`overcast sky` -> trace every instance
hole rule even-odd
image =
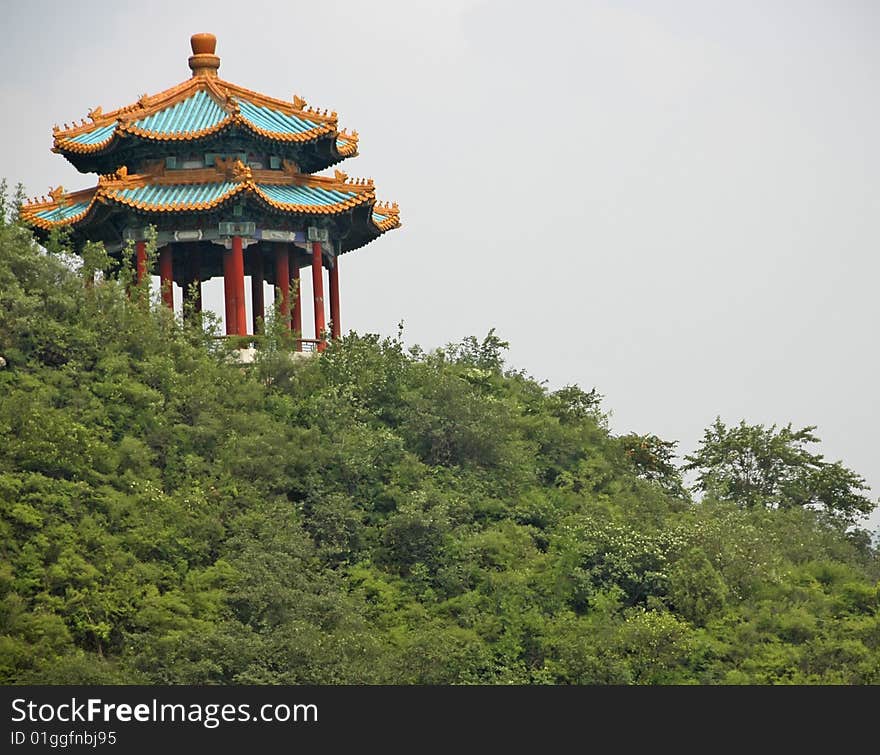
[[[353,176],[374,177],[379,198],[399,201],[404,227],[341,259],[342,328],[393,335],[403,319],[405,342],[431,348],[494,328],[511,344],[509,362],[556,388],[572,382],[602,392],[614,432],[657,433],[691,452],[712,419],[817,426],[824,453],[863,474],[880,495],[880,401],[877,394],[880,257],[880,52],[880,3],[669,0],[606,2],[493,2],[488,0],[312,2],[45,2],[2,2],[6,31],[0,51],[0,175],[25,184],[29,194],[47,194],[49,186],[82,189],[95,183],[50,152],[53,124],[83,118],[92,107],[115,108],[188,79],[189,36],[202,30],[217,34],[222,78],[285,100],[299,93],[312,105],[338,111],[341,125],[360,131],[360,156],[341,166]],[[219,280],[207,297],[219,308]]]

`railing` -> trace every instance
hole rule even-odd
[[[234,344],[240,349],[255,348],[259,348],[266,338],[266,336],[259,334],[249,334],[244,336],[234,335],[225,335],[213,336],[217,340],[225,340]],[[311,353],[323,351],[327,344],[327,339],[311,338],[294,338],[295,348],[296,352]]]
[[[318,339],[300,338],[295,340],[297,347],[296,351],[309,352],[321,351],[326,345],[326,339]]]

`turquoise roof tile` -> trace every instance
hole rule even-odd
[[[108,139],[116,128],[116,124],[112,123],[72,137],[66,141],[79,144],[88,145],[99,144]]]
[[[61,207],[56,207],[49,209],[40,211],[34,214],[41,219],[53,222],[62,222],[83,212],[87,209],[91,201],[90,199]]]
[[[142,203],[151,207],[170,207],[209,203],[219,200],[238,185],[232,182],[219,182],[221,183],[177,185],[152,185],[120,190],[114,193],[117,197],[134,202]]]
[[[319,187],[275,185],[259,184],[258,188],[266,195],[275,201],[286,204],[309,205],[322,207],[329,206],[348,200],[356,196],[356,192],[340,192]]]
[[[232,182],[221,182],[205,184],[150,185],[118,190],[112,193],[116,198],[151,208],[169,208],[216,203],[240,184]],[[341,192],[320,187],[260,184],[256,187],[272,200],[284,204],[319,207],[327,207],[339,204],[357,196],[356,192]]]
[[[242,99],[236,98],[241,114],[254,125],[265,130],[281,134],[301,134],[321,127],[321,123],[286,114],[270,108],[253,104]]]
[[[213,127],[230,116],[206,91],[199,91],[190,97],[168,108],[136,121],[132,124],[143,130],[159,134],[167,134],[171,135],[198,132]]]

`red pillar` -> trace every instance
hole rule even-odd
[[[320,242],[313,242],[312,247],[312,272],[314,307],[315,333],[315,339],[321,339],[325,330],[325,317],[324,312],[323,289],[322,248]],[[321,342],[318,345],[318,350],[323,351],[325,347],[325,343]]]
[[[160,288],[162,301],[167,307],[173,311],[173,263],[172,248],[170,244],[163,247],[160,251],[159,259],[160,275]]]
[[[301,286],[300,271],[295,259],[292,264],[292,277],[295,288],[293,296],[292,317],[292,329],[296,335],[297,339],[302,339],[302,307]],[[297,340],[295,351],[302,351],[302,340]],[[291,257],[294,257],[295,252],[291,251]]]
[[[330,303],[331,333],[333,340],[340,338],[341,328],[340,323],[339,290],[339,280],[338,273],[339,257],[337,256],[333,259],[334,265],[329,269]]]
[[[263,270],[262,243],[254,244],[251,261],[252,271],[252,299],[253,333],[256,334],[263,332],[263,321],[265,316],[264,307],[264,296],[263,287],[264,277]]]
[[[136,242],[136,265],[137,285],[143,282],[147,275],[147,265],[146,244],[143,240]]]
[[[289,295],[290,278],[288,248],[286,244],[276,244],[275,271],[276,284],[277,288],[280,293],[280,313],[285,322],[286,326],[290,328],[289,315],[290,300]]]
[[[238,333],[236,318],[236,307],[234,298],[235,296],[232,276],[232,249],[225,249],[223,255],[224,295],[226,330],[226,335],[234,335]]]
[[[237,331],[238,335],[247,335],[247,330],[244,285],[244,270],[242,237],[233,235],[232,239],[231,262],[231,269],[234,292]]]

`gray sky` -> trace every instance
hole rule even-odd
[[[510,363],[555,387],[574,382],[604,394],[615,432],[655,432],[690,452],[716,414],[728,422],[818,424],[824,454],[861,472],[880,495],[877,325],[880,321],[880,100],[880,4],[866,1],[803,2],[675,0],[604,2],[492,2],[488,0],[333,2],[77,2],[30,1],[1,3],[7,29],[1,51],[0,175],[25,183],[29,194],[47,194],[49,185],[77,189],[95,184],[50,151],[53,124],[81,118],[95,105],[113,109],[188,79],[189,36],[200,30],[217,34],[222,78],[282,99],[300,93],[310,104],[338,111],[341,125],[360,132],[360,156],[342,165],[350,175],[375,178],[379,198],[399,201],[404,227],[341,259],[342,328],[391,334],[405,320],[405,340],[429,348],[494,328],[511,343]]]

